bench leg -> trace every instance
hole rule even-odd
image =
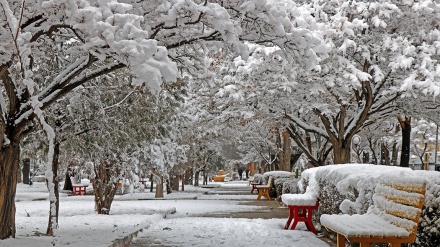
[[[263,191],[261,190],[263,189],[258,189],[257,187],[258,195],[257,200],[260,200],[262,196]]]
[[[300,216],[298,214],[299,210],[296,206],[293,210],[293,216],[294,218],[292,226],[291,225],[290,230],[294,230],[296,227],[299,221],[298,217]]]
[[[313,210],[311,209],[303,209],[303,214],[307,216],[306,217],[305,223],[308,230],[312,232],[316,235],[317,233],[312,221],[312,214]]]
[[[337,236],[337,247],[345,247],[345,245],[346,241],[344,236],[338,233]]]
[[[284,227],[284,229],[288,230],[291,223],[293,219],[294,215],[293,208],[289,207],[289,217]]]
[[[266,189],[265,191],[265,195],[268,200],[269,200],[270,202],[271,198],[269,194],[269,189]]]

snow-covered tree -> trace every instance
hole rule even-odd
[[[114,1],[79,1],[75,2],[63,1],[13,1],[1,0],[0,5],[0,41],[1,45],[0,60],[1,95],[0,102],[2,113],[0,120],[0,141],[2,145],[0,159],[1,168],[0,181],[2,185],[0,191],[0,218],[2,222],[0,230],[0,240],[15,235],[14,217],[15,175],[18,167],[19,143],[28,130],[33,121],[39,122],[49,138],[49,163],[53,158],[53,130],[45,121],[44,110],[73,89],[92,79],[124,67],[129,67],[133,78],[133,83],[139,86],[160,85],[164,79],[173,81],[176,77],[176,67],[167,56],[166,48],[159,46],[155,40],[149,39],[148,34],[141,26],[143,17],[128,13],[132,6]],[[57,43],[69,41],[76,43],[67,51],[68,57],[62,57],[65,61],[65,66],[59,68],[48,76],[44,65],[58,56]],[[51,194],[54,188],[51,171],[46,173]],[[149,78],[147,84],[144,78]]]

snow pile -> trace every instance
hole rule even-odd
[[[408,168],[395,167],[391,166],[381,166],[366,164],[347,164],[343,165],[332,165],[316,168],[309,169],[303,172],[301,180],[299,183],[302,191],[310,190],[317,191],[320,202],[319,214],[362,214],[366,213],[369,207],[380,201],[376,195],[373,201],[373,196],[379,181],[386,177],[394,183],[400,183],[405,181],[423,179],[427,181],[426,195],[421,220],[418,227],[417,238],[416,242],[413,246],[440,246],[440,212],[439,208],[440,202],[440,173],[431,171],[414,171]],[[383,192],[385,188],[377,188],[378,193]]]

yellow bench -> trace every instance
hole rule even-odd
[[[425,197],[426,187],[426,181],[423,179],[403,177],[404,178],[396,178],[384,179],[381,183],[377,185],[373,197],[374,205],[371,206],[366,214],[361,215],[357,214],[351,215],[322,215],[320,220],[322,225],[326,228],[337,233],[337,247],[345,247],[346,238],[349,242],[360,243],[360,247],[371,246],[372,243],[389,243],[391,247],[401,246],[404,243],[414,243]]]
[[[214,182],[224,182],[226,175],[223,175],[223,170],[219,170],[217,175],[215,176],[214,177]]]
[[[271,188],[273,184],[273,180],[272,176],[270,176],[266,185],[256,185],[256,189],[258,190],[258,195],[257,200],[260,200],[262,196],[264,196],[269,200],[271,200],[271,198],[269,194],[270,188]]]

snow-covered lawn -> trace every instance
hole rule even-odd
[[[109,215],[97,215],[94,211],[94,205],[93,196],[72,196],[62,193],[60,200],[60,208],[59,227],[55,241],[57,246],[110,246],[114,240],[123,238],[138,230],[145,229],[133,240],[144,246],[150,246],[154,243],[160,243],[164,246],[214,246],[243,246],[247,246],[264,242],[266,246],[329,246],[307,231],[289,231],[282,229],[286,219],[247,219],[196,217],[205,214],[258,210],[259,206],[239,205],[244,200],[255,200],[257,195],[235,195],[208,193],[210,189],[185,186],[186,192],[174,192],[161,200],[154,200],[154,193],[136,193],[116,196]],[[18,184],[16,199],[16,239],[0,240],[0,246],[14,246],[27,247],[52,246],[53,238],[44,236],[47,226],[49,205],[48,196],[44,183],[35,183],[32,187],[22,184]],[[248,182],[241,181],[222,185],[226,187],[246,190]]]

